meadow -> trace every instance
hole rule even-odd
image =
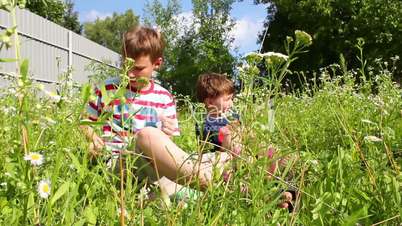
[[[355,69],[348,68],[341,57],[340,63],[328,66],[317,73],[313,80],[305,81],[303,72],[289,72],[289,66],[311,43],[311,36],[301,31],[296,31],[294,36],[286,39],[287,55],[276,53],[251,53],[245,56],[237,71],[240,87],[234,103],[241,116],[240,131],[245,148],[235,165],[236,170],[232,178],[226,183],[217,178],[207,190],[196,197],[183,202],[172,200],[157,193],[156,198],[150,199],[148,191],[142,188],[134,173],[127,173],[124,187],[120,183],[120,175],[106,170],[106,160],[111,156],[106,151],[95,160],[90,158],[87,141],[78,126],[89,122],[82,120],[81,116],[91,95],[91,84],[76,89],[68,78],[62,76],[58,94],[50,93],[29,78],[29,61],[21,60],[19,72],[21,76],[1,91],[0,108],[0,225],[242,225],[400,225],[402,213],[401,193],[402,183],[402,91],[399,85],[392,81],[393,65],[399,58],[394,58],[389,63],[380,60],[370,68],[366,65],[363,53],[363,42],[356,46],[360,49],[361,68]],[[204,148],[195,136],[194,125],[204,108],[183,97],[178,97],[181,137],[174,138],[176,143],[186,151],[196,153]],[[269,177],[265,166],[273,161],[255,156],[270,147],[276,147],[281,157],[288,156],[290,160],[288,164],[277,171],[274,176]],[[292,213],[277,207],[281,197],[281,191],[290,188],[296,189],[298,194],[294,203],[295,209]],[[303,85],[296,89],[287,88],[283,83],[285,76],[297,76]],[[264,58],[268,77],[259,77],[259,65]],[[133,168],[135,159],[127,156],[127,168]],[[99,129],[100,125],[95,123],[93,127]]]

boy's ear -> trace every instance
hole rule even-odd
[[[154,61],[154,65],[155,69],[159,69],[163,62],[163,58],[161,57],[158,58]]]

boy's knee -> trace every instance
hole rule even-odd
[[[163,133],[159,129],[152,127],[145,127],[139,131],[136,135],[136,140],[138,145],[139,142],[140,144],[145,142],[146,141],[153,140],[154,138],[157,139],[160,134]]]
[[[137,136],[137,140],[148,137],[155,133],[157,129],[153,127],[145,127],[143,128],[138,132],[136,136]]]

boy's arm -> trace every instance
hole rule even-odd
[[[100,154],[100,150],[102,150],[105,144],[102,138],[98,136],[93,128],[87,125],[79,125],[80,129],[91,143],[89,149],[90,154],[94,157],[95,157]],[[96,95],[95,99],[91,100],[90,99],[86,108],[86,112],[82,113],[81,118],[89,119],[92,121],[97,121],[98,118],[102,109],[103,104],[102,101],[102,95],[100,90],[96,88],[94,92]]]
[[[178,136],[180,135],[178,122],[177,115],[176,104],[174,99],[173,96],[169,96],[171,97],[166,101],[166,104],[167,108],[162,111],[158,112],[158,116],[160,121],[161,121],[161,130],[166,134],[171,137],[172,136]]]
[[[169,118],[162,114],[162,115],[159,116],[159,118],[162,124],[161,126],[161,130],[166,134],[169,136],[172,136],[176,134],[177,132],[177,120]]]
[[[242,136],[240,121],[238,121],[234,120],[224,127],[222,127],[219,131],[219,136],[221,137],[222,141],[222,147],[225,149],[230,150],[231,154],[235,156],[239,155],[243,148],[241,134]]]
[[[103,148],[105,144],[101,137],[98,136],[94,130],[94,129],[89,126],[85,125],[79,125],[80,129],[84,134],[87,139],[91,142],[89,149],[89,151],[93,158],[101,154],[100,153],[100,152]]]

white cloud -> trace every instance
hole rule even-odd
[[[192,12],[190,11],[186,11],[188,12],[183,12],[179,14],[174,18],[177,19],[177,20],[182,22],[181,26],[183,26],[187,27],[191,25],[194,19],[194,16]]]
[[[82,17],[80,18],[82,22],[90,22],[94,21],[98,18],[101,19],[105,19],[107,17],[111,17],[112,15],[112,13],[108,12],[100,12],[96,10],[91,10],[88,12],[84,12]]]
[[[179,36],[183,36],[185,32],[189,30],[195,18],[192,12],[191,11],[187,11],[179,14],[174,17],[174,19],[179,26]],[[196,29],[198,29],[198,26],[196,26]]]
[[[232,44],[231,48],[233,49],[238,48],[240,54],[247,52],[254,51],[260,47],[256,44],[258,37],[258,33],[263,30],[263,26],[264,18],[258,18],[260,19],[244,17],[235,21],[235,25],[229,35],[234,38],[234,42]],[[183,36],[191,27],[195,18],[191,11],[187,11],[176,15],[174,19],[178,25],[179,28],[178,33],[178,37]],[[194,29],[198,30],[199,26],[200,25],[196,24]]]
[[[235,21],[236,23],[231,33],[231,34],[234,38],[233,47],[239,47],[239,51],[242,52],[246,52],[258,49],[258,45],[256,43],[258,38],[258,34],[263,28],[263,19],[262,19],[258,21],[245,17]]]

